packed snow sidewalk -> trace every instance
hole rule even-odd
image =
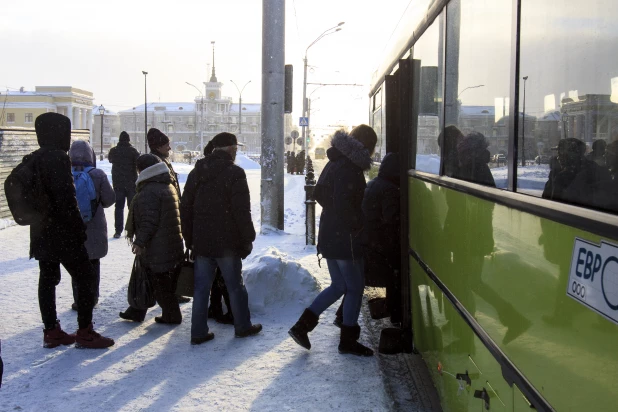
[[[235,340],[232,326],[209,322],[216,339],[200,346],[189,345],[191,303],[182,305],[183,323],[175,327],[154,323],[154,317],[160,314],[160,309],[152,309],[142,324],[123,321],[118,316],[119,311],[126,309],[126,293],[133,257],[125,239],[113,240],[113,206],[106,210],[110,239],[108,256],[101,260],[101,299],[94,312],[97,331],[116,340],[116,344],[108,350],[78,350],[73,347],[44,349],[42,345],[42,327],[37,297],[38,263],[28,259],[28,227],[11,226],[0,231],[0,314],[0,336],[5,367],[3,386],[0,390],[0,411],[159,410],[389,410],[391,403],[384,389],[376,357],[362,358],[337,354],[339,331],[332,323],[336,306],[325,312],[318,327],[311,335],[312,347],[310,352],[298,347],[286,333],[321,288],[330,282],[326,266],[318,267],[315,248],[304,246],[304,176],[285,176],[285,232],[257,236],[252,255],[243,262],[245,280],[249,295],[252,320],[263,324],[264,330],[258,336]],[[76,330],[76,313],[69,309],[72,302],[70,276],[63,271],[63,278],[57,289],[57,309],[63,328],[69,331]],[[257,230],[260,225],[260,169],[240,159],[238,163],[246,169],[252,198],[252,213]],[[177,164],[182,183],[192,166]],[[98,166],[109,173],[109,163],[103,162]]]

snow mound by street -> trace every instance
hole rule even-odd
[[[238,153],[235,160],[235,164],[246,170],[251,169],[260,169],[261,167],[258,163],[254,161],[242,154]]]
[[[0,230],[1,230],[14,225],[17,224],[13,221],[15,220],[7,219],[0,219]]]
[[[298,262],[292,259],[274,247],[269,247],[264,254],[251,257],[248,263],[243,263],[243,275],[249,297],[250,309],[252,313],[265,313],[267,306],[289,303],[301,303],[305,305],[310,303],[320,290],[319,282]]]

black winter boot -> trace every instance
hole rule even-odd
[[[293,327],[288,331],[289,335],[293,338],[296,343],[310,351],[311,345],[307,334],[311,331],[317,326],[319,318],[311,311],[307,308]]]
[[[339,328],[341,328],[341,326],[343,323],[343,300],[336,312],[336,316],[334,322],[333,320],[333,324]]]
[[[352,327],[343,325],[341,327],[341,332],[340,343],[338,347],[339,353],[344,354],[353,354],[359,356],[373,356],[373,350],[363,345],[357,341],[360,336],[360,326],[357,325]]]

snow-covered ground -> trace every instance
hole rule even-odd
[[[182,305],[184,323],[175,327],[156,324],[153,317],[160,314],[160,309],[152,309],[141,325],[120,320],[117,313],[126,308],[127,285],[133,258],[125,239],[110,239],[108,256],[102,259],[100,301],[94,312],[96,330],[116,340],[116,345],[107,350],[78,350],[73,347],[46,349],[42,348],[42,328],[37,298],[38,266],[36,260],[28,260],[29,228],[12,225],[0,231],[0,336],[5,367],[3,385],[0,389],[0,411],[161,410],[389,410],[391,403],[383,386],[377,358],[360,358],[337,354],[339,331],[332,323],[336,305],[324,313],[321,323],[311,335],[312,351],[306,351],[292,341],[286,332],[321,288],[330,283],[326,265],[318,267],[315,247],[304,245],[304,176],[285,175],[285,231],[258,236],[252,254],[243,263],[253,322],[263,323],[264,331],[256,337],[235,340],[232,326],[209,323],[216,339],[200,346],[189,345],[191,303]],[[69,331],[76,330],[76,313],[70,310],[72,299],[69,275],[63,269],[63,278],[57,289],[57,309],[63,328]],[[258,164],[246,158],[239,158],[238,163],[245,167],[250,187],[254,222],[259,231],[260,171]],[[192,166],[184,164],[173,164],[183,184]],[[113,234],[113,207],[106,210],[109,234]],[[98,166],[111,175],[109,162],[103,160]]]

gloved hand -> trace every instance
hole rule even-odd
[[[253,246],[252,247],[252,243],[249,243],[241,246],[239,251],[241,259],[245,259],[247,256],[251,254]]]

